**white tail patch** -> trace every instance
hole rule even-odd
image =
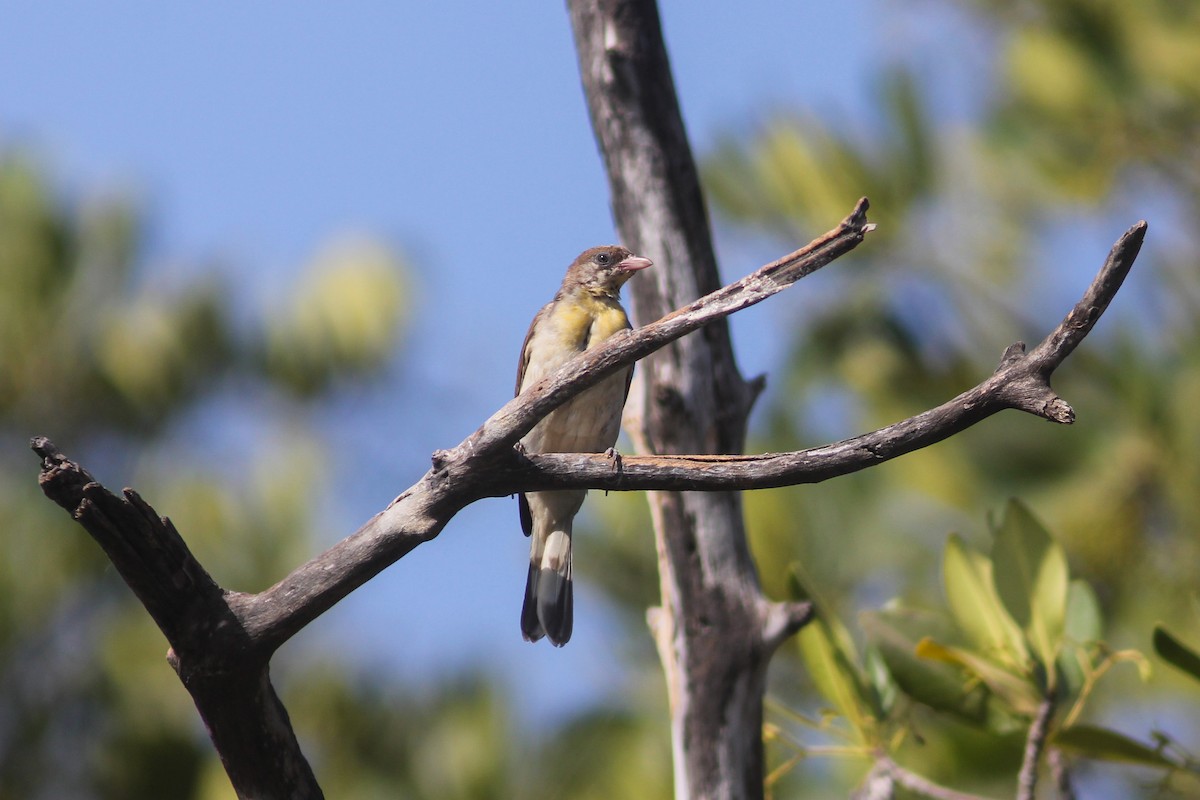
[[[552,570],[570,578],[571,556],[571,540],[570,535],[562,531],[553,531],[548,536],[544,546],[541,563],[541,568]]]

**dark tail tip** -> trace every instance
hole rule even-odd
[[[573,630],[573,593],[572,580],[561,575],[556,571],[530,565],[521,615],[521,627],[523,638],[533,643],[545,636],[555,647],[561,647],[570,640]]]
[[[537,591],[537,616],[549,640],[556,646],[561,647],[570,640],[573,629],[573,583],[570,577],[565,577],[555,570],[543,569],[539,571]]]
[[[541,639],[546,633],[538,617],[537,591],[538,567],[531,564],[529,569],[520,621],[523,638],[527,641],[535,642]]]

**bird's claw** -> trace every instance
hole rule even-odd
[[[608,447],[604,453],[605,457],[609,459],[612,463],[614,471],[620,473],[622,468],[621,454],[617,451],[615,447]],[[609,495],[607,488],[605,491],[605,496]]]

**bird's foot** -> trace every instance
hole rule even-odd
[[[608,447],[604,454],[612,463],[614,471],[620,472],[622,467],[622,457],[618,450],[614,447]]]

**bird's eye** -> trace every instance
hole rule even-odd
[[[598,253],[595,258],[596,263],[602,266],[609,265],[611,258],[608,253]]]

